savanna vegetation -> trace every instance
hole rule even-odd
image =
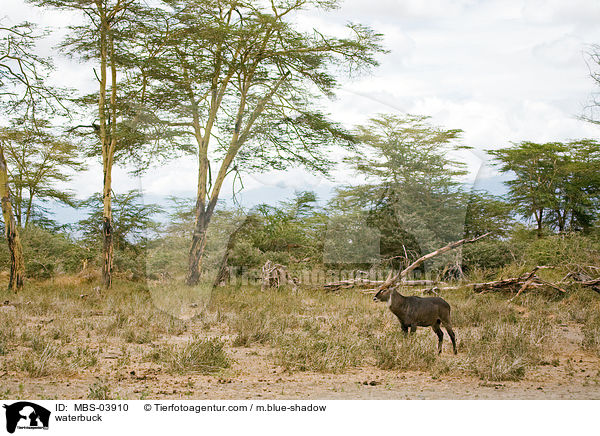
[[[307,1],[161,0],[150,5],[136,0],[30,0],[33,5],[79,13],[81,25],[71,27],[60,47],[67,55],[95,65],[97,90],[68,90],[49,85],[52,61],[36,54],[36,43],[45,35],[30,23],[0,28],[0,188],[6,244],[0,246],[1,281],[0,306],[0,397],[86,397],[92,399],[166,397],[341,396],[344,388],[359,398],[367,397],[362,386],[375,387],[378,397],[397,396],[445,379],[466,396],[465,386],[511,390],[519,382],[568,397],[570,383],[579,390],[571,394],[587,399],[597,394],[600,372],[600,285],[581,285],[600,276],[600,142],[590,138],[539,144],[525,140],[504,148],[489,147],[488,157],[507,178],[505,196],[474,189],[464,181],[469,169],[460,153],[469,153],[460,129],[437,126],[425,115],[379,114],[356,126],[342,125],[321,110],[320,99],[332,96],[343,77],[373,70],[386,52],[381,35],[366,26],[350,24],[344,37],[299,29],[291,17],[307,8],[336,8],[337,1]],[[434,334],[427,330],[404,338],[393,316],[357,287],[330,292],[323,287],[329,281],[360,276],[379,280],[452,241],[488,236],[419,265],[410,277],[449,285],[448,289],[401,289],[408,294],[439,293],[450,303],[460,353],[436,355]],[[241,183],[245,174],[299,167],[324,176],[342,170],[357,182],[341,184],[330,198],[320,198],[312,191],[300,191],[286,201],[249,208],[221,201],[223,185]],[[119,164],[133,173],[160,172],[160,164],[176,157],[198,162],[197,194],[192,198],[169,198],[160,204],[146,204],[140,191],[113,192],[112,168]],[[510,292],[475,293],[469,284],[522,276],[537,266],[542,280],[559,286],[533,286],[509,302]],[[98,195],[79,199],[70,177],[95,159],[103,163]],[[281,265],[295,280],[294,285],[261,290],[259,280],[266,261]],[[86,217],[69,223],[51,212],[58,204],[85,212]]]

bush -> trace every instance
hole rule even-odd
[[[26,276],[34,278],[49,278],[60,273],[74,273],[81,269],[82,261],[90,257],[90,253],[84,248],[77,244],[64,234],[53,233],[48,230],[37,227],[34,225],[30,225],[21,231],[21,238],[25,260],[26,270]],[[7,244],[0,244],[0,267],[8,270],[10,266],[10,259]]]
[[[580,234],[569,234],[565,235],[555,235],[533,240],[524,246],[524,258],[527,263],[533,265],[544,265],[559,266],[567,264],[594,265],[600,257],[600,243],[597,238]]]
[[[476,243],[467,245],[463,247],[462,256],[462,263],[464,271],[472,271],[475,269],[498,269],[503,267],[515,260],[513,253],[515,250],[514,244],[508,241],[491,240],[487,241],[483,240]]]

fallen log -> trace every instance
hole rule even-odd
[[[558,283],[563,284],[576,284],[582,286],[588,287],[595,291],[595,292],[600,293],[600,278],[593,279],[591,276],[584,272],[570,272]],[[594,268],[589,266],[585,266],[585,268]],[[566,281],[571,277],[572,281]]]
[[[499,280],[481,283],[472,283],[467,286],[472,287],[474,291],[478,291],[481,293],[494,289],[505,289],[512,286],[522,285],[524,282],[524,276],[519,277]]]
[[[372,280],[361,278],[357,278],[355,279],[351,279],[328,283],[322,286],[326,289],[334,291],[340,289],[344,289],[363,286],[379,286],[386,282],[382,280]],[[442,285],[446,283],[442,282],[439,282],[431,280],[406,280],[401,282],[402,286],[429,286]]]
[[[343,280],[336,282],[326,283],[323,287],[329,290],[336,290],[344,288],[344,289],[349,288],[360,286],[377,286],[384,282],[380,281],[376,281],[362,278],[353,279]]]
[[[529,274],[526,279],[524,283],[519,290],[515,296],[508,301],[510,301],[514,300],[516,298],[529,286],[533,283],[536,278],[535,274],[540,267],[536,266]]]
[[[564,293],[568,292],[564,289],[560,287],[555,284],[551,283],[539,278],[537,278],[537,281],[541,283],[540,284],[548,286],[553,288],[559,291],[560,292]]]
[[[539,278],[535,273],[540,269],[549,268],[545,266],[536,266],[532,271],[521,276],[512,278],[483,283],[476,283],[469,285],[472,286],[474,291],[479,291],[479,293],[502,290],[514,292],[518,288],[517,294],[512,298],[509,301],[515,300],[519,295],[527,289],[533,287],[550,287],[562,293],[566,293],[568,291],[558,285]]]
[[[401,285],[408,274],[417,268],[426,261],[432,258],[457,248],[463,245],[473,243],[491,234],[491,232],[489,232],[473,239],[464,239],[453,242],[421,257],[415,261],[406,268],[394,276],[391,273],[385,281],[379,288],[380,290]]]

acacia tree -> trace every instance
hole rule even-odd
[[[600,166],[600,142],[589,139],[570,141],[566,144],[565,163],[560,169],[560,175],[556,192],[557,198],[551,216],[557,224],[557,230],[561,232],[567,230],[587,230],[597,221],[600,211],[600,174],[598,170]]]
[[[8,128],[1,130],[4,141],[4,153],[8,164],[9,182],[12,187],[14,211],[18,227],[26,227],[34,219],[40,218],[38,213],[46,211],[39,203],[53,200],[71,206],[75,205],[74,193],[57,187],[56,183],[67,182],[71,179],[67,170],[80,170],[85,167],[77,158],[77,151],[75,145],[55,133],[47,121],[20,119]],[[30,127],[35,122],[36,128]]]
[[[322,95],[332,96],[337,84],[333,68],[344,68],[349,72],[376,65],[375,54],[384,51],[379,47],[380,35],[360,25],[349,25],[350,35],[346,38],[329,37],[316,30],[308,33],[295,29],[291,16],[309,7],[327,9],[337,7],[337,0],[288,0],[267,2],[255,0],[165,0],[169,7],[158,24],[172,28],[164,52],[153,66],[152,77],[162,85],[155,94],[157,103],[173,114],[170,124],[181,127],[189,136],[196,149],[198,164],[198,180],[194,228],[189,254],[187,284],[194,285],[200,280],[201,264],[207,240],[207,229],[227,176],[238,176],[243,171],[260,171],[285,168],[289,165],[303,165],[311,170],[325,172],[333,165],[327,154],[327,145],[350,145],[354,141],[351,135],[320,112],[315,104]]]
[[[119,250],[132,250],[138,252],[147,242],[150,233],[156,233],[158,229],[158,223],[153,220],[154,216],[162,212],[161,208],[154,204],[144,204],[141,191],[132,190],[114,197],[113,220],[115,248]],[[98,237],[103,221],[103,203],[101,194],[95,194],[80,204],[89,210],[88,216],[77,223],[77,229],[81,232],[83,241],[91,245],[95,245],[100,242]]]
[[[527,219],[534,218],[538,237],[542,237],[544,224],[547,218],[546,214],[553,208],[556,198],[554,194],[560,173],[560,169],[565,162],[563,155],[565,148],[563,144],[557,142],[541,144],[525,141],[504,149],[489,151],[491,155],[495,157],[499,163],[501,172],[512,172],[516,177],[505,184],[509,187],[509,196],[511,202],[519,214]]]
[[[98,83],[98,90],[96,94],[83,98],[81,104],[94,106],[96,115],[90,125],[76,126],[80,128],[90,128],[97,141],[91,147],[92,154],[98,153],[101,157],[103,172],[103,223],[102,227],[103,249],[102,283],[105,288],[110,288],[112,284],[113,254],[112,191],[112,170],[119,153],[125,154],[140,144],[140,138],[136,138],[136,122],[131,120],[131,108],[142,108],[145,83],[139,83],[138,98],[135,102],[131,101],[131,87],[128,94],[119,95],[122,83],[118,75],[120,70],[130,69],[131,65],[124,66],[124,59],[128,58],[127,50],[132,46],[130,40],[135,36],[138,13],[142,19],[144,9],[137,0],[28,0],[37,5],[52,7],[80,12],[85,19],[85,24],[70,27],[71,33],[61,47],[82,60],[96,62],[98,70],[94,69]],[[94,146],[99,143],[99,150]]]
[[[527,219],[534,217],[538,237],[542,237],[544,225],[562,232],[568,230],[588,229],[597,216],[600,198],[600,180],[597,169],[600,164],[600,144],[593,140],[579,140],[568,143],[557,142],[541,144],[525,141],[504,149],[489,151],[497,160],[501,171],[514,175],[513,179],[508,181],[510,201],[520,215]]]
[[[407,257],[417,259],[421,252],[429,252],[448,242],[459,239],[463,232],[466,207],[458,177],[465,174],[464,165],[450,158],[448,152],[466,147],[459,145],[461,130],[440,128],[429,124],[427,116],[382,114],[357,127],[358,136],[364,146],[358,152],[346,159],[356,172],[365,178],[365,183],[340,189],[335,201],[358,208],[367,215],[366,223],[369,227],[378,229],[381,234],[380,253],[383,257],[399,259]]]
[[[43,35],[36,33],[34,24],[24,23],[14,26],[6,27],[0,24],[0,107],[6,115],[10,116],[17,112],[25,115],[34,121],[32,125],[36,127],[36,112],[41,107],[52,107],[59,97],[58,93],[46,84],[45,80],[52,64],[46,59],[35,54],[35,45],[38,39]],[[4,219],[5,230],[11,258],[11,266],[9,284],[9,289],[16,291],[21,290],[24,284],[25,266],[19,233],[12,206],[7,163],[4,154],[6,139],[4,132],[0,137],[0,194]]]
[[[1,202],[5,227],[5,233],[8,244],[10,256],[10,275],[8,289],[16,291],[23,289],[25,273],[25,265],[22,247],[19,233],[14,216],[12,205],[10,198],[10,192],[7,171],[7,167],[0,138],[0,198]]]

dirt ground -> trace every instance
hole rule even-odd
[[[226,349],[234,362],[231,368],[218,376],[167,374],[155,365],[135,358],[136,350],[128,349],[130,363],[123,364],[123,347],[116,343],[113,348],[104,348],[98,356],[98,364],[74,375],[28,378],[16,372],[0,371],[0,391],[8,398],[51,399],[87,399],[91,385],[103,380],[110,386],[110,398],[117,399],[373,399],[600,399],[600,359],[581,350],[578,345],[581,341],[580,325],[562,325],[558,345],[558,364],[542,366],[531,369],[522,381],[494,383],[485,382],[473,377],[447,375],[435,379],[429,373],[386,371],[371,367],[351,368],[341,374],[327,374],[308,372],[289,373],[274,364],[270,356],[273,351],[269,346],[238,347]],[[163,339],[182,341],[189,339],[187,335]],[[459,359],[451,354],[449,349],[444,349],[444,358]],[[418,334],[432,334],[427,329]]]

